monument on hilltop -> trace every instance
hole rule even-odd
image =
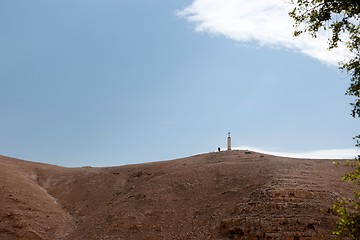
[[[230,134],[232,133],[228,132],[227,145],[227,150],[230,151],[231,149],[231,138]]]

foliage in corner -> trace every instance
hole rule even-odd
[[[339,236],[346,237],[352,239],[360,239],[360,192],[355,189],[353,198],[349,199],[344,197],[340,198],[333,204],[332,208],[332,212],[337,214],[340,218],[340,219],[337,223],[336,229],[332,233]],[[358,157],[357,159],[350,161],[346,161],[346,166],[352,167],[355,169],[353,172],[345,174],[342,179],[344,181],[346,180],[357,185],[360,185],[360,158]]]
[[[360,117],[360,0],[291,0],[291,3],[295,6],[289,14],[295,21],[294,28],[295,26],[294,36],[298,36],[301,34],[306,32],[310,34],[314,37],[322,30],[327,30],[331,32],[331,36],[328,43],[330,50],[338,47],[338,43],[341,42],[345,43],[352,57],[351,59],[339,63],[341,69],[345,70],[350,76],[351,83],[346,93],[351,96],[355,96],[355,101],[351,105],[353,106],[352,115],[354,117]]]
[[[316,38],[319,32],[325,30],[331,33],[328,43],[328,49],[330,50],[338,47],[338,43],[344,43],[348,49],[350,58],[339,63],[339,68],[346,71],[350,78],[350,85],[347,90],[346,94],[354,97],[354,101],[351,103],[352,107],[351,115],[354,117],[360,117],[360,0],[290,0],[294,6],[293,10],[289,13],[290,17],[295,21],[294,28],[294,37],[298,36],[304,33],[309,33],[312,37]],[[346,237],[353,239],[360,239],[360,192],[356,190],[352,199],[341,198],[334,204],[332,210],[340,216],[340,220],[334,233],[339,236]],[[354,171],[345,175],[342,179],[357,183],[356,185],[360,185],[360,156],[352,162],[347,164],[354,166]],[[360,148],[360,135],[353,137],[357,142],[356,146]]]

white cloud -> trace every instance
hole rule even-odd
[[[271,151],[259,148],[248,146],[240,146],[233,149],[242,150],[246,150],[268,154],[278,156],[288,157],[295,158],[318,159],[352,159],[359,155],[360,155],[360,153],[357,148],[341,149],[319,150],[310,151],[306,152],[291,152]]]
[[[293,24],[292,19],[288,16],[288,12],[293,8],[284,0],[258,0],[254,1],[242,0],[193,0],[193,4],[178,12],[178,15],[185,18],[190,22],[195,23],[195,30],[199,32],[206,32],[212,34],[225,36],[238,42],[245,43],[255,41],[259,46],[276,47],[285,47],[296,51],[317,59],[323,63],[337,66],[338,62],[347,59],[347,50],[342,46],[329,52],[327,49],[327,40],[331,33],[325,31],[320,33],[315,39],[308,35],[304,34],[298,37],[293,37]]]

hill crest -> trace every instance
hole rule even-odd
[[[337,197],[352,194],[348,184],[340,182],[341,176],[350,169],[336,165],[330,160],[293,159],[243,151],[225,151],[198,155],[175,160],[114,167],[98,168],[94,167],[68,168],[19,160],[0,156],[0,187],[1,191],[0,208],[0,239],[192,239],[307,239],[332,238],[331,233],[335,225],[336,217],[329,213],[329,208]]]

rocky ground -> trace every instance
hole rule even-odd
[[[0,156],[0,239],[124,239],[128,240],[153,239],[284,239],[294,240],[335,238],[331,234],[337,218],[329,210],[336,197],[350,195],[352,191],[350,185],[340,181],[341,176],[350,169],[326,160],[291,159],[244,151],[225,151],[204,154],[176,160],[106,168],[67,168],[25,161]]]

